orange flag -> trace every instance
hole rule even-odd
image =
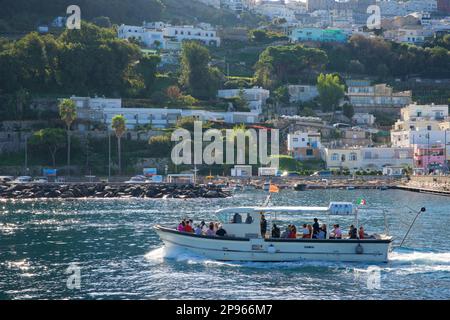
[[[270,193],[278,193],[279,191],[279,187],[277,185],[271,184],[269,190]]]

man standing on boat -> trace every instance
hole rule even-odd
[[[313,238],[317,238],[318,233],[320,232],[320,228],[319,223],[317,218],[314,218],[313,231]]]
[[[262,213],[261,216],[261,220],[260,224],[261,228],[261,234],[262,238],[266,238],[265,237],[267,230],[267,220],[266,220],[264,215]]]

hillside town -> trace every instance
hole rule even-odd
[[[141,25],[102,21],[101,29],[95,24],[84,26],[89,33],[128,45],[134,56],[139,56],[125,91],[116,79],[103,79],[95,74],[78,78],[86,87],[63,83],[65,70],[55,75],[57,89],[49,96],[42,87],[14,89],[7,82],[2,90],[4,111],[0,124],[0,170],[4,176],[40,176],[49,170],[58,176],[101,177],[140,175],[147,168],[154,168],[161,174],[192,174],[194,167],[177,167],[170,162],[171,132],[180,127],[187,128],[196,120],[216,129],[237,128],[245,129],[258,128],[280,130],[280,166],[269,170],[259,166],[217,166],[195,168],[200,174],[237,177],[323,174],[404,176],[409,175],[443,175],[449,173],[450,153],[450,119],[449,115],[450,83],[449,55],[450,43],[450,4],[448,0],[421,0],[397,1],[353,0],[345,2],[330,0],[305,1],[197,0],[197,5],[233,14],[237,18],[247,14],[259,17],[259,24],[252,27],[215,25],[197,20],[195,24],[178,24],[173,21],[143,21]],[[59,16],[18,42],[61,33],[62,42],[90,41],[68,39],[68,31],[63,31],[67,18]],[[64,131],[56,132],[53,128],[66,128],[73,138],[72,165],[65,156]],[[380,26],[367,28],[373,4],[381,9]],[[76,110],[68,123],[61,112],[61,103],[70,100]],[[115,138],[122,141],[124,154],[113,145]],[[100,52],[105,58],[100,63],[112,63],[113,56]],[[36,157],[28,155],[31,149],[45,151]],[[117,116],[122,122],[121,133],[116,128]],[[5,51],[12,45],[7,40],[1,43]]]

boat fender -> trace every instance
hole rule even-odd
[[[272,254],[277,252],[276,251],[276,250],[275,248],[272,244],[268,246],[267,251],[267,252]]]
[[[360,244],[358,244],[355,249],[356,254],[363,254],[364,250],[362,245]]]

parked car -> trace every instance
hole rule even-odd
[[[0,183],[6,183],[10,182],[14,180],[14,177],[12,176],[0,176]]]
[[[17,184],[22,184],[31,183],[32,181],[32,177],[28,176],[21,176],[17,177],[13,182],[12,180],[12,183]]]
[[[148,181],[145,176],[139,175],[137,176],[132,177],[127,181],[125,181],[125,183],[132,184],[140,183],[144,183],[148,182]]]
[[[33,182],[34,183],[42,184],[44,183],[48,183],[48,178],[46,177],[37,177],[39,178],[35,178]]]

